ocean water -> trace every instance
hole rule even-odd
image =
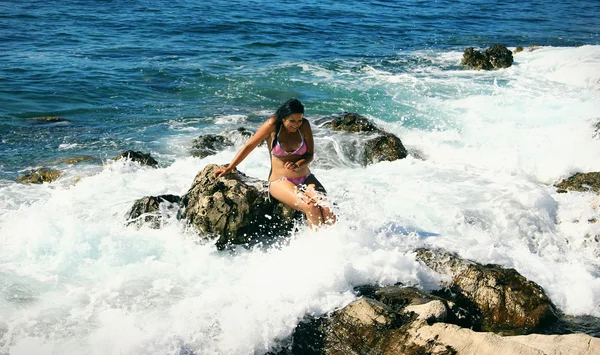
[[[594,137],[594,125],[600,118],[600,2],[593,0],[572,2],[512,1],[366,1],[354,4],[326,1],[141,1],[127,0],[42,2],[0,1],[0,354],[261,354],[283,345],[302,317],[324,315],[356,299],[355,285],[401,283],[433,290],[443,278],[415,261],[415,247],[443,247],[475,261],[511,267],[542,286],[563,314],[586,317],[590,325],[582,330],[600,337],[600,196],[590,192],[557,193],[552,184],[576,172],[600,171],[600,140]],[[400,137],[410,153],[407,159],[361,167],[348,147],[362,138],[329,131],[313,123],[317,155],[311,169],[328,190],[340,220],[335,226],[315,233],[304,227],[275,248],[220,252],[174,221],[161,230],[126,228],[124,215],[136,199],[149,195],[186,193],[196,173],[210,163],[228,163],[242,143],[205,159],[189,157],[191,141],[200,134],[225,132],[241,126],[255,130],[280,104],[292,96],[306,104],[306,118],[313,122],[346,111],[365,115],[382,128]],[[464,69],[459,63],[466,46],[484,49],[495,43],[525,47],[509,69],[487,72]],[[52,184],[26,185],[15,183],[16,176],[36,167],[58,168],[65,174]],[[269,154],[261,146],[238,167],[245,173],[265,180],[269,170]],[[159,170],[109,159],[129,148],[150,153],[160,162]],[[57,115],[66,121],[42,124],[32,118]],[[60,163],[63,158],[90,156],[90,160],[75,164]]]

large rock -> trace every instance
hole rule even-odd
[[[213,172],[218,166],[214,164],[210,164],[197,174],[191,188],[182,198],[181,203],[184,209],[180,216],[185,219],[202,235],[217,239],[216,245],[220,249],[232,244],[244,244],[270,241],[274,237],[288,234],[292,231],[299,214],[295,211],[273,199],[269,199],[267,193],[262,188],[264,181],[251,178],[238,171],[219,178],[214,177]]]
[[[150,154],[144,153],[139,151],[127,150],[113,159],[116,160],[127,159],[138,163],[142,165],[149,166],[154,168],[158,168],[159,164]]]
[[[381,354],[385,355],[408,354],[425,354],[448,355],[460,354],[477,355],[511,355],[515,354],[528,355],[557,354],[582,355],[600,354],[600,339],[583,334],[553,335],[502,336],[491,332],[477,332],[471,329],[448,323],[453,316],[448,302],[415,289],[397,286],[380,288],[374,287],[375,290],[327,316],[305,320],[298,325],[291,338],[291,344],[274,354],[280,355],[295,354],[359,355],[364,354]]]
[[[41,168],[39,169],[34,169],[28,172],[17,177],[17,182],[26,183],[41,184],[45,182],[50,182],[54,181],[59,178],[62,174],[62,172],[58,170],[46,168]]]
[[[558,188],[557,192],[578,191],[584,192],[587,191],[593,191],[600,194],[600,172],[591,172],[589,173],[577,173],[568,178],[563,180],[554,186]]]
[[[508,68],[513,64],[513,53],[505,46],[501,44],[494,44],[493,46],[487,49],[482,53],[472,47],[465,49],[462,60],[461,61],[463,65],[475,68],[479,70],[483,69],[484,70]]]
[[[521,334],[549,325],[558,319],[557,309],[539,285],[525,278],[513,269],[506,269],[497,265],[483,265],[462,259],[455,254],[440,250],[418,249],[416,258],[435,271],[453,276],[446,295],[454,302],[464,308],[475,308],[475,312],[480,314],[480,319],[473,319],[473,329],[478,330],[500,332],[511,334]]]

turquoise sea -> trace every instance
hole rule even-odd
[[[432,289],[440,279],[414,260],[413,249],[420,246],[443,247],[475,261],[512,267],[542,286],[563,313],[586,320],[581,330],[600,337],[600,202],[592,192],[558,194],[552,184],[576,172],[600,171],[600,141],[593,133],[600,114],[600,1],[429,1],[195,1],[107,0],[23,1],[1,0],[0,4],[0,354],[263,354],[283,344],[304,315],[323,315],[356,299],[353,287],[369,283],[385,285],[399,283]],[[351,138],[314,126],[316,155],[312,168],[336,202],[340,223],[318,234],[302,228],[285,247],[271,250],[241,250],[234,255],[220,254],[212,244],[200,242],[177,222],[161,230],[125,228],[124,215],[136,199],[149,195],[186,193],[196,173],[209,163],[228,163],[241,144],[204,159],[189,157],[190,142],[201,134],[225,132],[240,127],[254,129],[291,96],[301,100],[311,121],[343,112],[358,112],[401,139],[411,155],[406,159],[361,167],[345,147]],[[485,72],[461,67],[464,48],[484,49],[496,43],[523,48],[510,68]],[[43,166],[64,171],[59,180],[41,185],[17,184],[18,175]],[[109,159],[128,149],[148,152],[159,161],[160,169],[149,169],[130,162],[113,162]],[[264,180],[269,172],[268,152],[259,148],[238,169]],[[60,163],[61,159],[84,156],[93,158],[77,164]],[[64,120],[44,124],[35,117],[56,116]]]

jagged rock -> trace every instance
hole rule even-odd
[[[515,54],[522,52],[524,49],[525,48],[521,46],[517,46],[513,52]]]
[[[600,194],[600,172],[591,172],[589,173],[577,173],[570,177],[554,185],[554,186],[558,188],[557,192],[562,193],[569,191],[579,191],[583,192],[588,191],[593,191]]]
[[[476,313],[480,313],[480,319],[473,319],[473,326],[475,330],[501,332],[516,334],[526,333],[534,329],[546,326],[557,320],[557,309],[539,285],[525,278],[513,269],[506,269],[498,265],[483,265],[461,259],[458,255],[444,251],[438,250],[418,249],[416,258],[437,272],[452,275],[452,280],[448,286],[450,296],[446,295],[455,303],[466,309],[475,308]]]
[[[383,354],[387,355],[404,354],[435,354],[440,355],[463,354],[477,355],[548,354],[600,354],[600,339],[583,334],[553,335],[502,336],[489,332],[477,332],[471,329],[448,323],[458,318],[450,302],[412,287],[393,286],[383,287],[369,285],[357,287],[364,296],[327,316],[307,319],[301,322],[294,331],[290,343],[282,350],[270,354],[284,355],[295,354]],[[463,264],[457,258],[443,255],[446,260],[450,261],[450,266],[444,266],[443,262],[438,263],[438,267],[453,269]],[[464,270],[468,270],[473,263],[466,263]]]
[[[126,221],[127,225],[134,224],[139,227],[142,225],[148,225],[152,228],[157,229],[161,227],[165,218],[178,214],[180,207],[179,205],[181,198],[175,195],[167,194],[168,195],[152,196],[147,196],[136,201],[126,215]]]
[[[385,133],[385,134],[369,140],[365,143],[365,153],[364,155],[365,165],[376,163],[382,161],[391,161],[407,158],[407,152],[400,139],[393,134]]]
[[[495,69],[507,68],[511,66],[514,60],[512,52],[505,46],[501,44],[494,44],[493,46],[485,50],[484,54],[488,59]]]
[[[192,143],[192,147],[190,150],[190,154],[195,157],[203,158],[210,155],[213,155],[226,148],[226,147],[233,146],[233,142],[228,138],[220,135],[210,134],[206,134],[195,139]]]
[[[333,130],[339,131],[354,132],[381,132],[381,130],[377,127],[365,117],[360,115],[356,113],[344,113],[343,116],[334,118],[327,126]]]
[[[114,160],[127,159],[132,161],[140,163],[142,165],[150,166],[151,167],[158,168],[158,162],[149,154],[138,151],[127,150],[114,158]]]
[[[472,47],[469,47],[464,51],[462,60],[462,64],[467,66],[476,68],[479,70],[483,69],[484,70],[489,70],[493,68],[492,64],[490,62],[486,56]]]
[[[286,235],[292,230],[299,215],[297,212],[273,199],[269,199],[267,195],[262,189],[263,181],[251,178],[238,171],[219,178],[214,177],[213,172],[218,166],[214,164],[210,164],[197,174],[191,188],[182,198],[181,203],[184,208],[181,217],[186,219],[203,236],[217,239],[216,246],[221,249],[232,244],[242,244],[263,242],[277,236]]]
[[[444,346],[439,346],[433,342],[429,344],[418,345],[411,341],[411,330],[413,326],[432,321],[445,319],[446,308],[445,301],[435,300],[428,302],[423,301],[429,297],[415,289],[392,286],[377,291],[384,300],[394,302],[391,306],[383,302],[367,297],[362,297],[343,308],[336,311],[329,316],[311,320],[301,323],[292,335],[291,354],[298,354],[404,354],[456,354],[454,350]],[[278,354],[287,354],[285,351]]]
[[[505,46],[501,44],[494,44],[493,46],[487,49],[482,53],[476,50],[472,47],[468,47],[463,54],[462,63],[467,66],[476,68],[479,70],[484,69],[482,70],[498,69],[510,67],[513,63],[513,53]]]
[[[16,180],[21,183],[26,183],[41,184],[45,182],[50,182],[54,181],[59,178],[62,174],[62,172],[58,170],[46,168],[42,168],[38,169],[34,169],[27,173],[18,176]]]

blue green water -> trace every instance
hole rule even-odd
[[[397,107],[392,97],[376,86],[353,85],[366,67],[396,73],[437,66],[426,58],[472,46],[484,48],[498,42],[511,46],[578,46],[600,42],[600,4],[594,0],[571,2],[517,1],[500,3],[485,1],[369,1],[352,3],[328,1],[186,1],[18,1],[4,0],[0,4],[0,178],[11,178],[24,169],[42,165],[56,156],[86,154],[109,156],[126,149],[161,150],[150,142],[173,133],[168,123],[174,121],[210,125],[213,116],[227,114],[253,115],[257,111],[274,109],[289,97],[297,97],[309,104],[311,114],[329,114],[341,111],[354,111],[391,121],[411,116],[411,107]],[[68,120],[69,124],[52,127],[33,125],[29,119],[41,116],[57,116]],[[412,117],[406,124],[428,127],[422,118]],[[306,64],[327,70],[324,76],[306,69]],[[61,144],[77,146],[66,153],[56,149]]]

